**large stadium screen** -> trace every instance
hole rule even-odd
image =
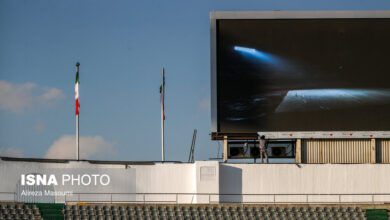
[[[222,19],[216,21],[216,50],[217,132],[236,133],[242,132],[277,131],[390,131],[390,18],[369,18],[347,19]]]

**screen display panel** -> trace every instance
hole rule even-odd
[[[390,18],[344,18],[342,19],[221,19],[216,21],[216,63],[217,119],[217,132],[234,133],[268,131],[390,131]]]

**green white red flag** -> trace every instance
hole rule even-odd
[[[78,70],[76,74],[75,85],[75,111],[76,115],[79,115],[79,109],[80,105],[79,100],[79,74]]]

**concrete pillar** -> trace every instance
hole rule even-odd
[[[370,154],[371,158],[370,159],[370,163],[376,163],[376,143],[374,138],[372,138],[371,141],[371,145],[370,150],[371,150]]]
[[[296,163],[302,163],[302,159],[301,156],[302,158],[301,147],[301,139],[297,139],[296,142],[296,146],[295,157]]]
[[[226,163],[228,159],[228,137],[226,136],[224,136],[223,143],[223,162]]]

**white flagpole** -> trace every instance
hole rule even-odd
[[[79,160],[79,111],[77,115],[76,113],[76,160]],[[78,61],[76,64],[76,74],[79,75],[79,68],[80,64]],[[75,107],[78,108],[78,106]]]
[[[164,102],[165,96],[164,73],[164,66],[162,69],[162,93],[161,110],[161,135],[162,159],[163,163],[165,160],[164,141]]]
[[[79,160],[79,115],[76,115],[76,156],[77,154],[76,159]]]

